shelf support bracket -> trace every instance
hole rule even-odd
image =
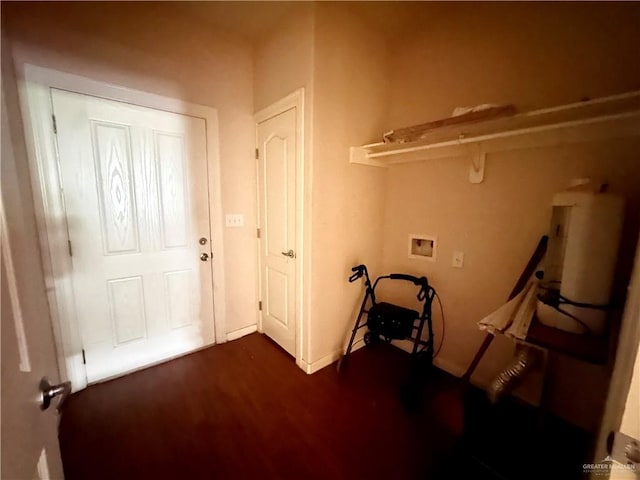
[[[470,155],[471,159],[469,171],[469,182],[473,184],[478,184],[483,182],[484,178],[484,172],[486,156],[486,153],[481,145],[476,143],[471,146],[471,150]]]
[[[350,147],[350,163],[358,163],[362,164],[366,163],[367,159],[367,151],[362,147]]]
[[[366,165],[378,167],[387,168],[388,165],[378,160],[369,158],[369,149],[365,146],[359,146],[355,147],[351,146],[350,149],[350,163]]]

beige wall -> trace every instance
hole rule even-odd
[[[253,86],[255,110],[260,110],[300,88],[305,88],[306,103],[312,107],[313,68],[314,58],[313,52],[315,25],[315,6],[311,3],[302,3],[297,5],[262,38],[255,42],[253,58],[254,66]]]
[[[427,274],[444,301],[448,335],[438,362],[452,372],[463,373],[482,339],[475,323],[503,303],[537,242],[546,231],[550,214],[549,205],[553,193],[564,188],[572,177],[592,176],[608,179],[612,190],[625,194],[629,201],[625,239],[625,258],[630,259],[635,244],[640,198],[637,187],[640,176],[640,143],[637,139],[552,149],[540,149],[488,155],[484,184],[472,185],[467,181],[468,161],[457,157],[392,167],[388,170],[384,230],[384,269]],[[557,104],[640,88],[640,44],[637,40],[640,11],[639,6],[555,5],[459,5],[441,5],[442,11],[421,32],[396,42],[391,62],[391,97],[387,128],[410,125],[448,116],[454,107],[490,102],[515,104],[521,110]],[[607,369],[586,366],[570,360],[559,363],[554,409],[571,420],[591,428],[598,424],[592,412],[600,410],[606,390]],[[432,264],[406,258],[408,233],[422,233],[438,235],[438,261]],[[510,357],[511,343],[500,338],[480,366],[475,379],[481,383],[490,379]],[[464,269],[451,268],[452,251],[464,251]],[[440,332],[439,315],[436,308],[436,333]]]
[[[14,46],[13,53],[17,63],[27,62],[80,75],[110,83],[213,107],[218,109],[223,211],[227,213],[244,213],[246,222],[245,228],[224,229],[226,283],[227,333],[255,323],[255,276],[256,254],[254,246],[255,192],[255,167],[253,157],[253,96],[251,46],[243,40],[208,27],[182,15],[174,4],[88,3],[46,4],[22,4],[3,5],[3,27],[7,27]],[[17,166],[23,172],[27,169],[26,160]]]
[[[445,2],[424,5],[429,15],[417,33],[409,33],[393,42],[391,99],[387,126],[391,129],[448,116],[455,107],[488,103],[514,103],[523,111],[547,106],[551,106],[640,88],[640,46],[638,28],[640,20],[640,7],[633,3],[590,2],[579,4],[568,2],[525,3],[509,2]]]
[[[387,78],[387,50],[383,39],[372,31],[344,5],[327,2],[317,5],[315,52],[314,160],[313,181],[312,295],[310,304],[311,318],[311,361],[317,361],[340,350],[355,319],[355,314],[361,300],[361,285],[348,285],[347,280],[351,267],[360,263],[367,263],[375,273],[379,270],[379,262],[382,251],[382,229],[385,176],[383,171],[349,163],[349,146],[368,142],[380,134],[386,110],[389,88]]]

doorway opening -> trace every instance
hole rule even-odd
[[[226,339],[225,326],[223,253],[217,129],[217,112],[211,108],[143,92],[116,87],[82,77],[26,64],[21,74],[20,91],[44,267],[61,375],[72,382],[74,391],[86,387],[87,383],[103,380],[142,368]],[[213,292],[221,301],[213,302]]]

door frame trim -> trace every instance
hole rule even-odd
[[[11,308],[16,338],[16,344],[18,348],[18,367],[20,372],[31,372],[31,364],[28,346],[26,338],[24,319],[21,304],[21,297],[18,279],[13,259],[14,259],[8,227],[4,198],[0,194],[0,257],[4,266],[5,280],[7,284],[8,296],[10,298],[3,300],[9,302]],[[1,93],[2,120],[3,124],[2,135],[9,135],[9,125],[6,107],[4,88]],[[7,142],[7,153],[11,156],[11,161],[15,161],[15,154],[13,150],[13,145],[10,138],[3,138],[3,142]],[[17,182],[17,178],[12,175],[12,180]],[[9,160],[3,157],[3,161]]]
[[[304,293],[304,286],[309,282],[305,275],[307,258],[304,246],[305,234],[308,230],[306,210],[309,206],[305,194],[307,187],[306,182],[305,162],[304,99],[305,93],[304,88],[299,88],[290,94],[259,111],[254,114],[255,136],[255,145],[258,146],[258,138],[257,133],[259,124],[291,109],[296,109],[296,202],[296,256],[295,309],[296,338],[295,343],[295,359],[298,366],[308,373],[308,365],[304,359],[308,358],[307,345],[308,347],[309,330],[305,324],[307,309]],[[263,266],[261,256],[261,239],[257,238],[256,246],[258,254],[258,269],[256,273],[258,298],[260,301],[262,294],[262,284],[261,275]],[[256,225],[261,229],[260,216],[261,201],[259,193],[259,184],[260,180],[259,165],[256,160]],[[257,330],[263,334],[262,319],[262,312],[257,309]]]
[[[593,457],[595,462],[609,454],[607,447],[607,440],[610,432],[620,430],[638,356],[640,355],[640,325],[638,321],[640,314],[640,236],[638,236],[634,264],[628,286],[624,309],[618,334],[615,358],[610,369],[608,390]],[[592,473],[589,478],[596,479],[596,474]]]
[[[82,360],[82,343],[78,321],[76,317],[70,273],[72,269],[67,242],[66,217],[59,180],[57,149],[52,117],[53,113],[50,89],[54,88],[159,110],[201,118],[206,122],[206,135],[210,210],[211,248],[216,260],[211,262],[213,282],[214,316],[214,328],[216,343],[223,343],[226,339],[226,321],[222,202],[221,200],[220,165],[217,109],[111,84],[80,76],[26,63],[16,65],[20,103],[23,121],[43,270],[56,348],[60,378],[72,382],[73,392],[87,387],[86,370]]]

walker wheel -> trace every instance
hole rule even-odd
[[[364,334],[364,344],[367,345],[375,345],[375,344],[380,342],[380,336],[376,333],[370,332],[368,332]]]

